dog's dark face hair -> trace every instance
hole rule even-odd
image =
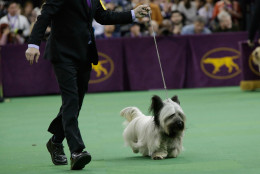
[[[254,55],[258,60],[258,52],[255,52]]]
[[[260,59],[260,57],[258,56],[260,56],[258,52],[256,50],[254,54],[256,61],[259,61]]]
[[[171,117],[176,117],[176,119],[168,125],[168,134],[166,134],[170,137],[174,137],[184,130],[185,125],[183,124],[185,124],[184,121],[186,119],[183,119],[184,116],[182,114],[178,113],[176,114],[175,114]]]
[[[150,107],[149,110],[149,111],[153,113],[155,125],[159,127],[160,125],[159,117],[161,109],[162,109],[164,105],[163,102],[159,96],[155,95],[152,98],[152,102]],[[172,97],[171,100],[179,104],[180,106],[180,102],[177,95],[176,95]]]

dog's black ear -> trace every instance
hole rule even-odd
[[[153,113],[154,117],[154,119],[155,123],[158,127],[160,123],[159,122],[159,118],[160,110],[162,109],[163,105],[163,103],[160,97],[156,95],[155,94],[152,98],[152,101],[149,111]]]
[[[173,101],[179,104],[180,106],[180,102],[177,95],[176,95],[171,98],[172,100]]]

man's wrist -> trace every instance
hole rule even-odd
[[[35,48],[39,50],[39,46],[34,44],[28,44],[28,48]]]
[[[134,10],[131,10],[132,17],[132,21],[136,21],[134,20],[136,19]]]

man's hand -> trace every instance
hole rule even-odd
[[[4,29],[3,34],[4,35],[8,35],[10,32],[10,28],[8,27]]]
[[[36,48],[28,48],[26,51],[25,56],[26,54],[26,58],[30,63],[32,65],[34,61],[34,57],[35,58],[35,62],[38,63],[38,61],[40,54],[39,50]]]
[[[151,10],[149,6],[147,5],[141,5],[139,6],[134,9],[135,17],[137,18],[141,18],[147,16],[150,11]]]

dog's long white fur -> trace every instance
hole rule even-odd
[[[134,107],[127,107],[121,111],[121,116],[125,117],[127,121],[127,122],[123,123],[127,126],[123,132],[125,143],[132,148],[134,152],[139,152],[145,156],[151,156],[153,151],[158,148],[159,148],[160,144],[159,139],[154,135],[158,135],[153,131],[158,131],[154,127],[153,121],[153,117],[149,117],[142,114],[142,113],[138,108]]]

